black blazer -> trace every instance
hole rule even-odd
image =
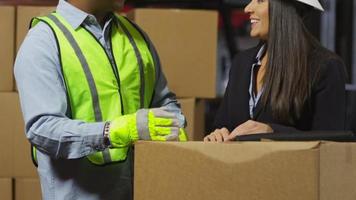
[[[320,67],[318,71],[311,69],[312,75],[316,80],[312,87],[312,93],[309,105],[305,110],[300,118],[296,120],[296,124],[290,124],[281,122],[273,118],[270,106],[264,108],[260,100],[254,112],[255,117],[253,120],[265,123],[270,125],[274,132],[297,132],[301,131],[328,130],[332,131],[345,129],[345,118],[346,114],[345,101],[345,81],[346,77],[345,68],[342,61],[333,53],[323,48],[314,50],[311,54],[311,58],[310,67],[313,68],[314,63],[318,62]],[[250,119],[249,110],[249,90],[251,67],[254,62],[260,46],[244,51],[235,56],[230,72],[228,85],[223,99],[215,119],[214,128],[220,128],[225,127],[232,131],[239,125]]]

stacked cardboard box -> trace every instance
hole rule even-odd
[[[0,199],[3,200],[39,200],[42,198],[41,195],[41,190],[39,180],[36,178],[18,178],[14,180],[10,178],[0,178]],[[14,189],[13,185],[15,185]]]
[[[217,12],[213,11],[182,10],[174,9],[137,9],[128,15],[130,19],[134,20],[149,36],[157,49],[161,59],[163,70],[168,80],[169,87],[180,97],[185,97],[216,98],[216,79],[217,47],[217,26],[218,16]]]
[[[43,197],[41,197],[41,192],[40,183],[38,179],[33,179],[35,178],[30,179],[28,178],[26,179],[20,178],[15,180],[15,200],[39,200]]]
[[[0,49],[0,98],[1,103],[0,107],[7,103],[3,101],[1,93],[4,92],[8,92],[13,90],[13,85],[14,81],[13,74],[14,48],[15,24],[15,7],[11,6],[0,6],[0,43],[2,46]],[[0,108],[0,139],[1,137],[0,144],[0,199],[7,200],[12,200],[13,198],[12,192],[13,190],[12,178],[13,154],[12,138],[13,134],[13,129],[12,125],[5,124],[10,121],[6,118],[9,113],[11,115],[12,111],[6,112]],[[7,125],[3,128],[3,124]],[[4,123],[3,118],[6,120]]]
[[[28,31],[30,26],[31,19],[35,17],[41,16],[45,16],[53,11],[55,11],[55,7],[51,7],[33,6],[18,6],[17,9],[17,23],[16,27],[17,31],[16,36],[16,49],[18,50]]]
[[[13,6],[0,6],[0,24],[1,28],[0,35],[0,42],[2,46],[0,49],[0,97],[1,101],[0,108],[0,138],[0,158],[1,162],[0,169],[0,199],[8,200],[17,199],[40,199],[40,192],[38,192],[39,184],[38,177],[36,169],[31,160],[31,148],[25,134],[24,125],[22,114],[20,107],[19,98],[14,86],[13,65],[15,57],[15,49],[17,51],[27,32],[31,18],[40,15],[44,15],[55,8],[51,7],[27,7],[19,6],[17,9]],[[12,195],[15,190],[15,196]]]
[[[18,51],[25,37],[29,30],[31,19],[35,18],[33,17],[43,16],[47,15],[52,12],[55,11],[55,7],[49,6],[19,6],[17,7],[16,28],[16,36],[15,43],[16,51]],[[15,82],[14,85],[14,90],[17,91],[16,84]]]
[[[215,98],[217,94],[216,89],[217,71],[216,67],[217,59],[217,40],[218,14],[214,11],[191,10],[171,9],[137,9],[127,15],[128,17],[137,23],[148,35],[154,44],[160,56],[163,70],[167,78],[169,87],[180,99],[184,113],[188,120],[188,125],[187,129],[190,140],[202,140],[205,132],[204,119],[205,114],[203,105],[204,101],[199,99]]]
[[[14,162],[15,192],[15,200],[30,200],[34,199],[38,200],[42,198],[41,197],[40,185],[37,173],[30,156],[30,146],[28,141],[24,136],[24,131],[17,130],[23,134],[16,134],[14,137],[14,142],[16,146],[24,146],[18,151],[14,152],[15,156]],[[55,10],[55,7],[31,6],[17,6],[16,41],[16,49],[19,49],[29,29],[30,22],[33,17],[44,16]],[[22,160],[16,159],[22,157]],[[18,102],[18,99],[16,101],[13,102]],[[17,98],[17,96],[13,98]]]
[[[8,100],[8,105],[0,109],[9,109],[8,112],[12,111],[13,118],[12,121],[16,124],[13,136],[13,145],[19,148],[13,152],[14,156],[13,163],[13,176],[17,178],[29,178],[30,180],[37,177],[37,173],[31,159],[30,145],[25,136],[24,131],[24,125],[19,103],[19,98],[17,93],[7,93],[9,94],[2,93],[3,98]],[[46,15],[55,10],[55,7],[28,6],[17,6],[16,29],[16,49],[18,50],[28,31],[30,22],[33,17]]]
[[[189,98],[187,99],[178,99],[181,105],[182,109],[182,111],[186,117],[187,122],[187,126],[186,130],[190,141],[201,141],[204,136],[205,125],[204,121],[205,107],[205,101],[200,99]]]
[[[13,73],[14,49],[15,23],[15,8],[11,6],[0,6],[0,42],[1,46],[0,51],[0,92],[9,91],[13,91],[13,82],[14,84]]]
[[[13,200],[12,187],[12,179],[10,178],[0,178],[0,199],[3,200]]]
[[[14,200],[13,192],[16,188],[13,188],[13,181],[18,178],[37,178],[36,170],[32,163],[30,155],[30,146],[25,136],[23,119],[20,107],[18,95],[14,90],[14,86],[13,65],[15,57],[15,51],[16,21],[16,8],[13,6],[0,6],[0,24],[1,28],[0,35],[0,42],[2,46],[0,49],[0,97],[1,101],[0,108],[0,138],[0,158],[1,162],[0,169],[0,200]]]
[[[0,95],[1,102],[0,107],[1,116],[0,114],[0,128],[1,126],[0,136],[3,140],[0,140],[0,160],[2,160],[0,167],[0,177],[5,177],[14,178],[17,184],[18,179],[23,180],[32,179],[38,179],[37,171],[31,160],[31,150],[30,145],[28,141],[25,136],[24,126],[22,114],[20,108],[18,93],[12,92],[7,93],[3,92]],[[15,188],[14,190],[16,191],[19,189]]]

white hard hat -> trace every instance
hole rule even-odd
[[[305,4],[309,5],[319,10],[324,11],[323,7],[322,6],[319,1],[320,0],[296,0],[298,1]]]

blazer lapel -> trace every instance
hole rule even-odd
[[[259,117],[262,113],[263,109],[264,109],[263,104],[261,101],[261,99],[260,99],[257,104],[254,110],[253,120],[255,120],[259,118]]]

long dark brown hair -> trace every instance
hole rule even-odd
[[[312,82],[312,78],[310,74],[310,65],[308,65],[308,56],[313,49],[321,45],[309,32],[302,21],[311,8],[294,0],[269,0],[269,32],[267,44],[267,53],[268,59],[266,71],[264,78],[264,93],[262,97],[262,101],[265,105],[270,104],[274,118],[282,122],[292,124],[301,116],[306,103],[311,94]]]

